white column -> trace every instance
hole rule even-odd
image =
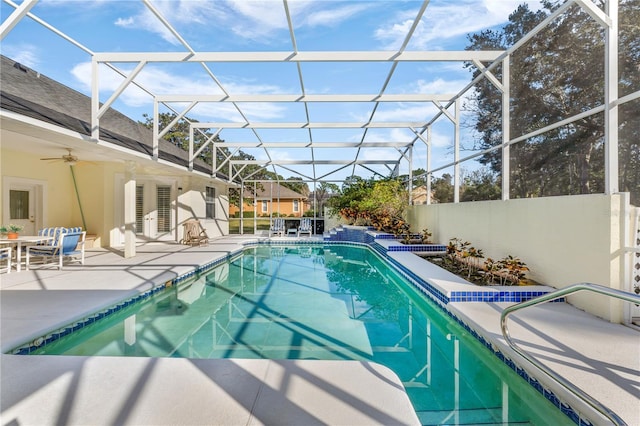
[[[125,165],[124,199],[124,212],[125,236],[124,257],[128,258],[136,256],[136,234],[135,230],[136,218],[136,163],[132,161],[127,161]]]
[[[605,131],[605,194],[613,194],[619,192],[618,163],[618,108],[617,104],[618,98],[618,45],[619,41],[618,32],[618,0],[608,0],[605,4],[605,11],[611,21],[610,25],[605,28],[605,85],[604,101],[605,109],[604,113]]]
[[[503,145],[502,150],[502,159],[501,163],[502,179],[502,200],[508,200],[510,197],[510,146],[505,144],[510,141],[510,56],[507,56],[502,62],[502,68],[503,72],[502,79],[502,141]]]
[[[91,137],[95,140],[99,140],[99,120],[98,113],[100,105],[99,96],[99,65],[95,58],[96,57],[92,57],[92,66],[91,70],[92,74],[91,87],[92,91],[91,106]]]
[[[427,150],[426,169],[426,204],[429,205],[431,204],[431,181],[432,177],[431,170],[431,148],[432,144],[431,137],[431,126],[427,126],[427,139],[426,146]]]
[[[459,203],[460,199],[460,167],[459,163],[460,157],[460,98],[455,99],[455,110],[454,133],[454,199],[454,203]]]

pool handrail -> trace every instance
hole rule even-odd
[[[578,283],[508,307],[502,311],[500,320],[501,324],[502,334],[509,347],[560,385],[611,421],[614,425],[627,426],[626,422],[622,419],[614,412],[555,372],[536,360],[519,347],[511,338],[507,325],[507,319],[510,314],[521,309],[536,305],[560,298],[569,294],[585,290],[607,295],[633,303],[640,304],[640,295],[606,287],[592,283]]]

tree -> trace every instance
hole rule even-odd
[[[316,188],[313,195],[316,204],[321,217],[324,213],[324,208],[327,202],[328,198],[334,194],[339,194],[340,190],[337,184],[333,183],[325,182],[321,182]]]
[[[290,189],[296,192],[305,196],[309,196],[310,192],[308,184],[302,181],[302,178],[298,177],[290,177],[285,180],[281,180],[280,183],[281,185]]]
[[[466,201],[499,200],[501,197],[501,186],[495,174],[485,167],[481,169],[475,170],[463,176],[461,190],[460,201]]]
[[[513,53],[510,63],[511,70],[510,91],[511,139],[526,134],[602,104],[604,93],[604,38],[602,28],[578,6],[573,7]],[[604,114],[596,114],[511,146],[510,177],[511,197],[522,197],[602,192],[604,188]],[[620,1],[620,90],[629,94],[640,87],[640,71],[637,66],[640,56],[640,26],[640,8],[637,1],[624,1]],[[631,102],[620,107],[620,187],[634,192],[631,198],[640,201],[640,155],[637,148],[640,131],[638,120],[638,102]],[[470,35],[468,49],[506,49],[512,45],[557,7],[556,2],[543,1],[543,10],[531,12],[526,4],[520,6],[510,15],[508,24],[501,30],[490,30]],[[502,144],[501,117],[501,94],[488,79],[483,79],[475,86],[475,98],[471,106],[476,115],[475,129],[479,135],[476,148],[485,149]],[[489,166],[493,172],[499,173],[502,169],[500,151],[495,150],[481,157],[480,162]],[[497,78],[502,79],[502,67],[496,67],[492,72]],[[468,64],[475,78],[481,72]]]
[[[439,177],[432,177],[432,182],[431,186],[432,192],[432,201],[435,203],[448,203],[454,201],[454,190],[452,180],[453,178],[450,174],[446,173]]]

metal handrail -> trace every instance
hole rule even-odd
[[[524,308],[560,298],[568,294],[584,290],[590,291],[606,295],[634,303],[640,304],[640,295],[610,288],[591,283],[579,283],[508,307],[504,309],[501,315],[501,327],[503,336],[510,347],[513,350],[570,392],[607,418],[615,425],[626,425],[626,423],[614,412],[575,386],[567,380],[542,364],[529,355],[512,341],[507,325],[507,318],[511,313]]]

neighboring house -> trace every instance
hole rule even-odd
[[[228,182],[226,176],[212,174],[210,166],[195,160],[193,170],[189,170],[187,152],[164,140],[159,141],[159,155],[154,159],[152,145],[152,130],[112,109],[108,110],[100,119],[100,140],[91,139],[91,98],[59,83],[2,55],[0,73],[1,196],[0,201],[1,223],[22,223],[25,227],[24,233],[33,234],[41,227],[56,226],[84,226],[89,234],[95,234],[97,244],[106,247],[124,247],[126,256],[135,255],[135,242],[142,240],[179,241],[182,237],[182,222],[193,217],[198,218],[210,237],[228,234],[228,188],[235,185]]]
[[[245,189],[243,211],[246,212],[255,212],[255,216],[271,216],[278,213],[280,216],[301,217],[309,208],[307,201],[307,197],[275,182],[271,183],[263,183],[261,188],[257,185],[255,197],[250,191]],[[230,215],[233,217],[239,217],[240,207],[231,204],[229,208]],[[250,201],[255,199],[255,204]]]
[[[423,204],[427,204],[427,193],[426,186],[418,186],[420,187],[413,188],[411,194],[411,204],[416,205]],[[432,195],[431,202],[434,203],[433,194]]]

